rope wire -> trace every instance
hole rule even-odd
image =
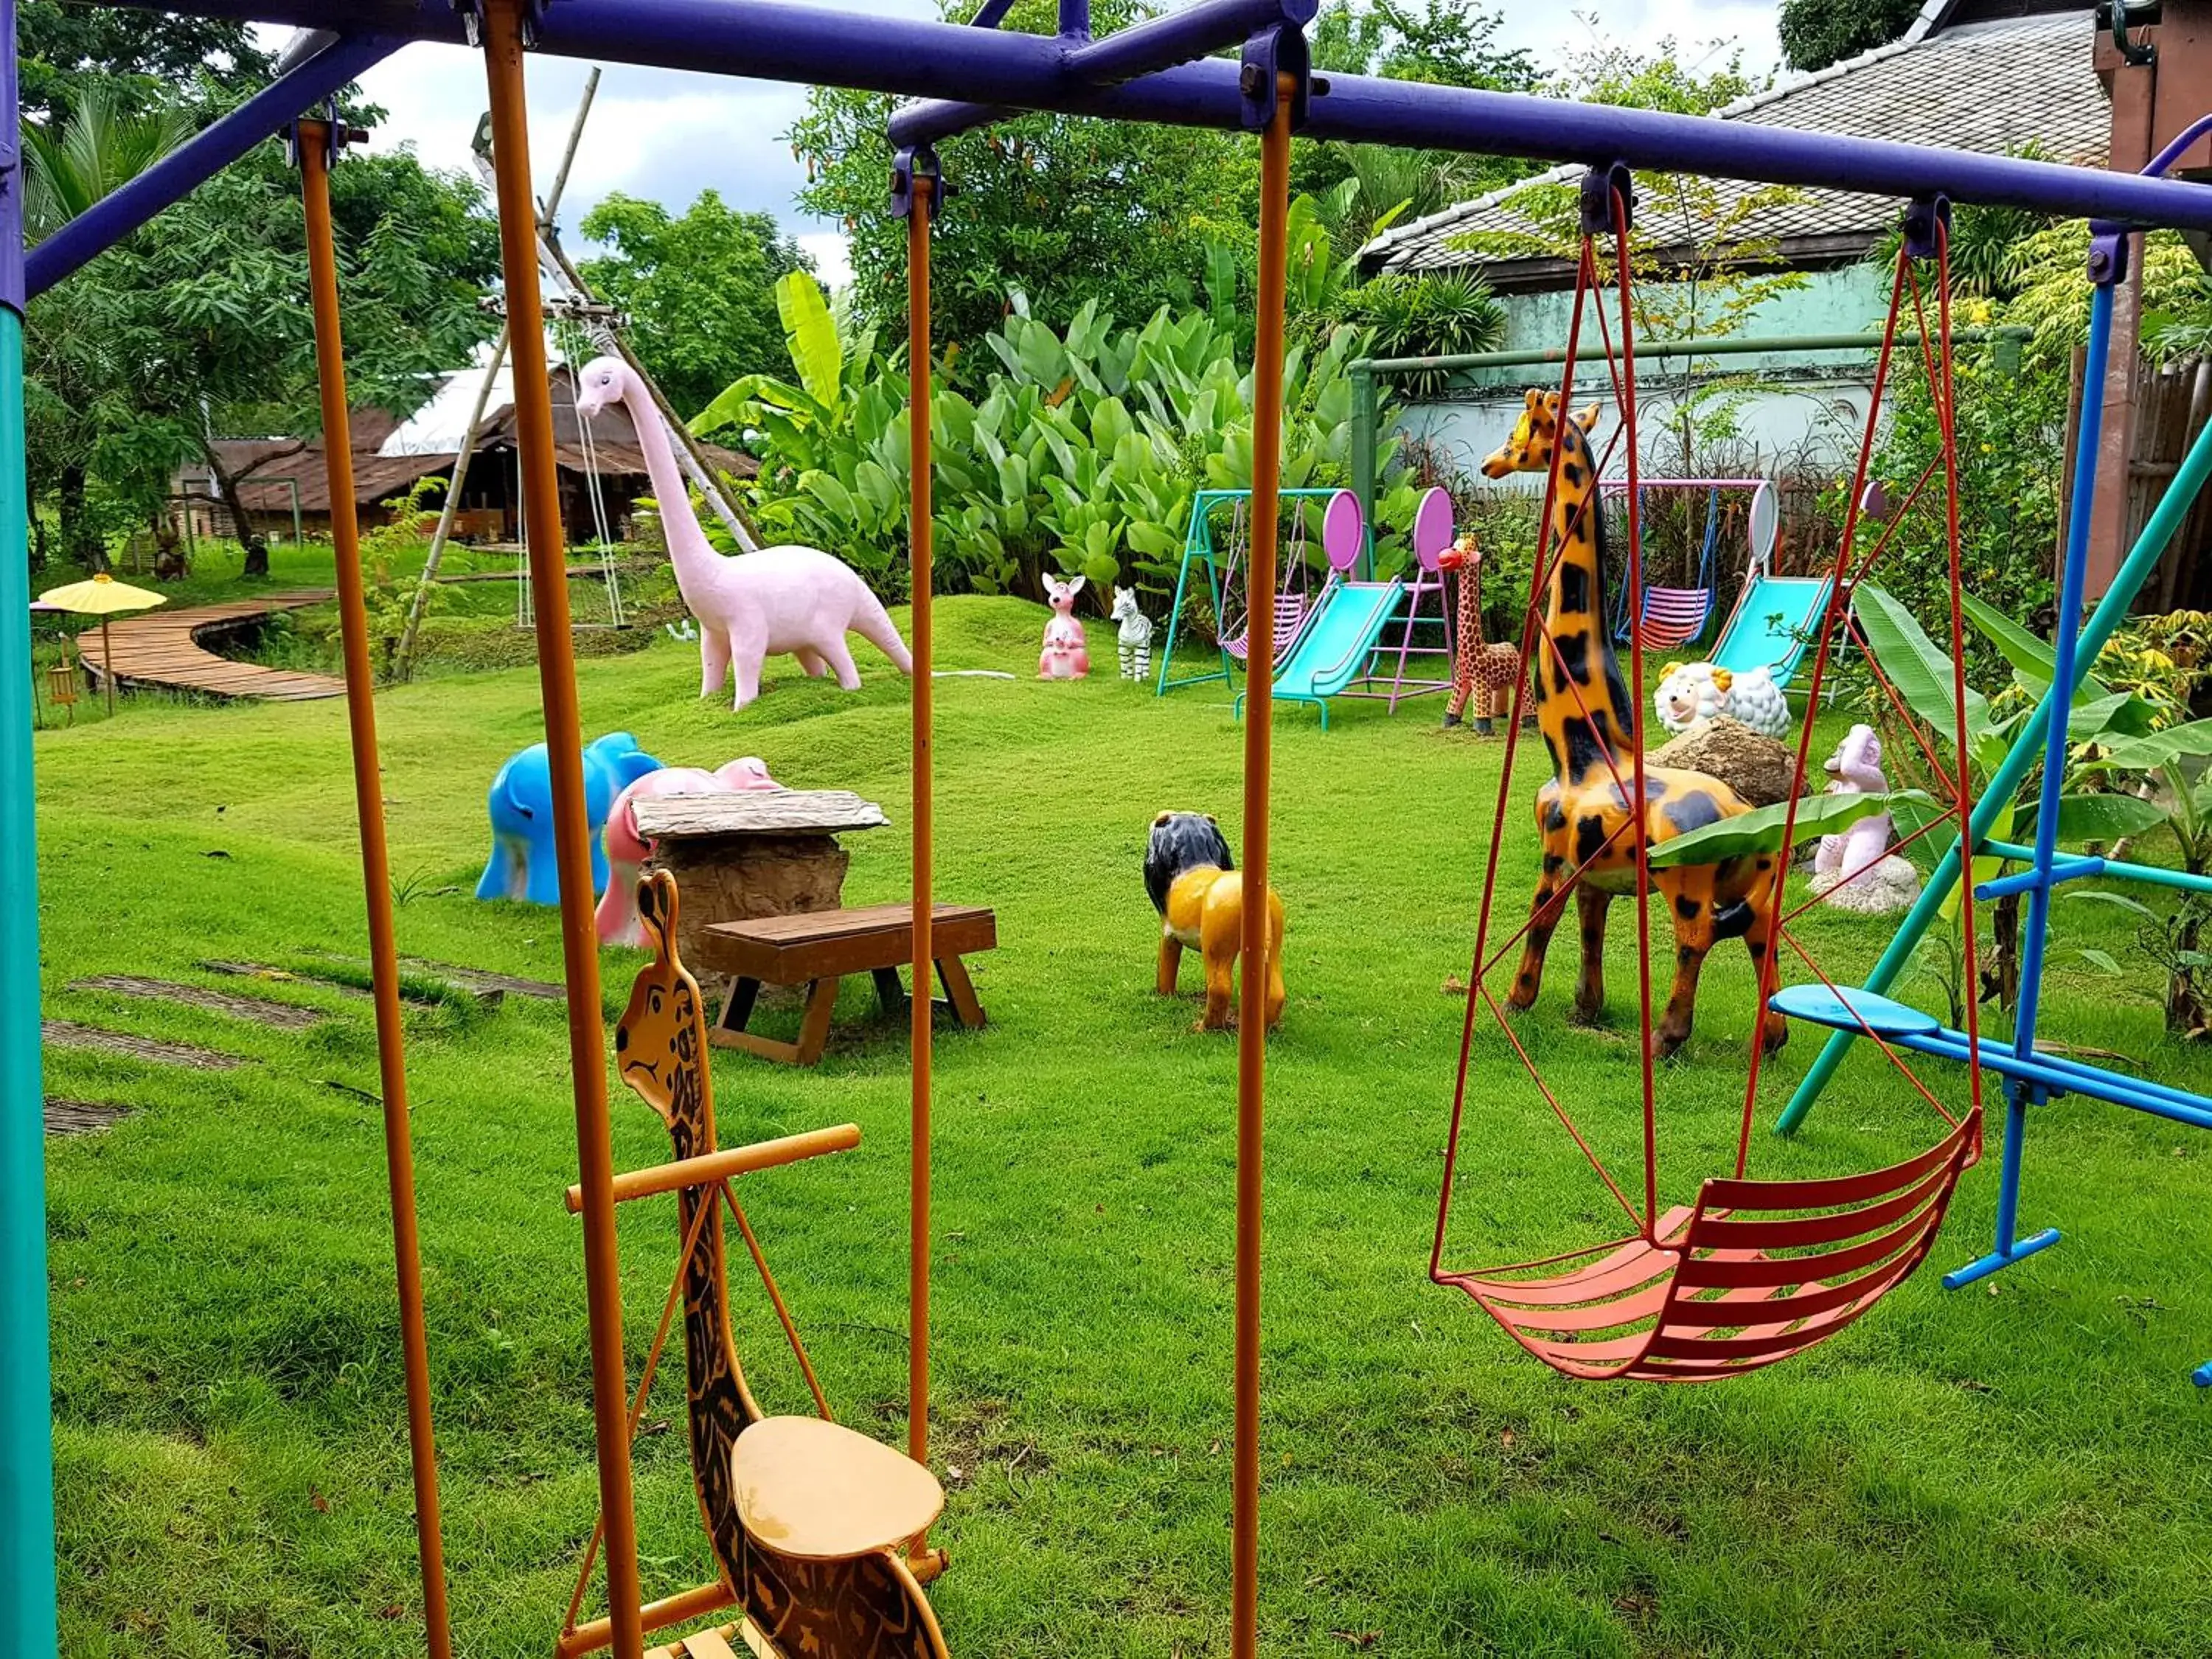
[[[1517,931],[1492,950],[1501,842],[1511,793],[1517,742],[1540,636],[1553,660],[1564,671],[1564,653],[1541,625],[1554,578],[1576,524],[1557,525],[1562,445],[1555,441],[1547,470],[1528,607],[1524,615],[1522,652],[1478,912],[1430,1270],[1433,1281],[1455,1284],[1470,1276],[1443,1269],[1469,1081],[1478,1000],[1489,1012],[1543,1100],[1648,1244],[1663,1247],[1658,1237],[1656,1103],[1650,910],[1652,881],[1649,815],[1632,809],[1614,833],[1553,885]],[[1912,255],[1901,249],[1853,480],[1813,663],[1776,875],[1769,895],[1768,947],[1759,956],[1752,1051],[1734,1173],[1743,1179],[1762,1060],[1767,1005],[1778,982],[1779,945],[1785,942],[1832,994],[1842,994],[1786,925],[1821,897],[1787,910],[1784,900],[1820,696],[1840,629],[1859,641],[1876,683],[1908,717],[1901,696],[1865,647],[1850,605],[1856,589],[1889,549],[1939,466],[1944,471],[1951,610],[1954,781],[1914,720],[1905,721],[1951,803],[1896,844],[1906,848],[1972,808],[1966,723],[1961,556],[1948,233],[1939,223],[1935,250],[1938,327],[1929,329]],[[1633,834],[1636,863],[1644,1179],[1640,1213],[1545,1079],[1487,984],[1488,976],[1540,922],[1556,928],[1567,896],[1625,833]],[[1618,186],[1610,192],[1621,344],[1616,354],[1605,304],[1595,305],[1598,333],[1622,417],[1578,511],[1597,510],[1598,477],[1625,437],[1632,725],[1620,736],[1633,744],[1633,802],[1642,804],[1648,782],[1643,744],[1636,738],[1644,706],[1644,551],[1628,204]],[[1918,343],[1941,434],[1941,454],[1927,465],[1869,548],[1860,546],[1863,507],[1882,403],[1908,295],[1920,323]],[[1558,421],[1569,421],[1585,308],[1600,282],[1593,239],[1586,234],[1581,252],[1559,398]],[[1960,1123],[1881,1034],[1863,1029],[1923,1099],[1954,1129]],[[1965,915],[1968,985],[1978,973],[1971,894]],[[1631,797],[1614,757],[1600,735],[1599,749],[1626,805]],[[1579,716],[1599,736],[1580,684],[1565,675]],[[1982,1108],[1979,1069],[1972,1066],[1970,1117],[1978,1128]],[[1978,1052],[1978,1009],[1969,1006],[1967,1041]],[[1485,1273],[1508,1273],[1588,1254],[1574,1253]],[[1864,873],[1877,860],[1845,873],[1844,882]]]

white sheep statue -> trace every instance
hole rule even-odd
[[[1762,736],[1777,738],[1791,727],[1791,718],[1786,698],[1768,669],[1763,667],[1736,672],[1705,661],[1668,665],[1654,698],[1656,716],[1668,732],[1679,735],[1697,720],[1727,715]]]

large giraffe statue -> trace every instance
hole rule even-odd
[[[1485,476],[1496,480],[1515,472],[1549,472],[1557,445],[1559,464],[1552,529],[1561,550],[1547,595],[1541,644],[1529,669],[1535,716],[1554,768],[1535,801],[1544,852],[1524,951],[1508,1002],[1525,1011],[1537,998],[1547,946],[1571,886],[1577,897],[1583,951],[1574,1010],[1578,1019],[1595,1021],[1603,1010],[1602,954],[1607,913],[1614,896],[1635,891],[1638,858],[1627,815],[1638,722],[1605,621],[1605,529],[1589,433],[1597,420],[1597,407],[1562,418],[1559,394],[1531,389],[1512,435],[1482,465]],[[1703,961],[1717,940],[1743,936],[1755,967],[1763,968],[1771,943],[1771,884],[1778,875],[1776,854],[1761,854],[1652,872],[1676,937],[1674,981],[1663,1017],[1650,1040],[1659,1054],[1673,1054],[1689,1038]],[[1751,809],[1727,784],[1704,773],[1647,767],[1644,823],[1651,846]],[[1786,1040],[1785,1020],[1765,1012],[1761,1038],[1771,1052]]]
[[[705,1219],[685,1274],[683,1294],[690,1451],[700,1507],[720,1572],[754,1628],[793,1659],[949,1659],[936,1619],[902,1553],[935,1517],[943,1498],[934,1477],[889,1447],[822,1420],[766,1417],[752,1395],[737,1357],[731,1322],[718,1186],[708,1184],[679,1189],[678,1238],[690,1239],[702,1203],[717,1210]],[[638,975],[616,1034],[619,1076],[663,1118],[678,1161],[717,1148],[705,1023],[697,984],[677,957],[677,885],[668,872],[655,872],[639,883],[638,913],[653,958]],[[768,1547],[762,1534],[790,1541],[798,1530],[763,1522],[764,1485],[780,1475],[789,1488],[786,1515],[813,1510],[806,1531],[818,1534],[818,1507],[835,1502],[848,1547],[805,1559]],[[754,1431],[781,1453],[749,1468]]]

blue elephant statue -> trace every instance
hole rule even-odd
[[[552,817],[552,794],[547,746],[540,742],[520,750],[503,764],[493,780],[487,799],[492,830],[491,855],[476,890],[477,899],[509,899],[546,906],[558,905],[560,894]],[[618,732],[599,738],[583,750],[583,759],[594,898],[603,893],[609,878],[601,832],[617,793],[637,778],[660,769],[662,763],[641,750],[632,734]]]

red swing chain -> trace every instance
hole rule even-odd
[[[1776,879],[1771,890],[1772,939],[1794,951],[1833,996],[1850,1002],[1786,925],[1827,896],[1818,895],[1784,913],[1786,878],[1793,860],[1796,821],[1808,771],[1814,720],[1838,627],[1850,629],[1875,680],[1901,715],[1939,783],[1949,793],[1961,836],[1967,838],[1972,804],[1966,717],[1963,596],[1947,212],[1939,204],[1926,209],[1936,270],[1940,328],[1929,330],[1910,231],[1899,248],[1864,429],[1807,694],[1808,709],[1801,731]],[[1889,546],[1939,465],[1945,472],[1947,562],[1951,616],[1955,775],[1939,763],[1901,696],[1881,668],[1850,615],[1853,594]],[[1918,327],[1918,343],[1941,438],[1939,457],[1929,464],[1864,557],[1853,568],[1852,560],[1899,318],[1909,291]],[[1735,1176],[1745,1176],[1763,1060],[1763,1017],[1778,983],[1778,951],[1770,949],[1759,964],[1748,1073],[1739,1132]],[[1979,1054],[1978,960],[1971,877],[1961,881],[1969,1050]],[[1922,1082],[1900,1054],[1862,1019],[1859,1028],[1948,1124],[1958,1122]],[[1981,1071],[1970,1064],[1970,1111],[1978,1122],[1981,1109]],[[1882,857],[1924,837],[1951,817],[1947,813],[1920,827]],[[1828,891],[1832,893],[1881,860],[1842,873]]]
[[[1632,745],[1633,791],[1627,801],[1627,816],[1634,829],[1640,1026],[1640,1057],[1645,1188],[1644,1237],[1656,1244],[1658,1212],[1655,1050],[1649,1036],[1653,1031],[1650,902],[1651,886],[1646,762],[1643,728],[1645,713],[1644,586],[1639,465],[1640,432],[1638,418],[1632,287],[1629,204],[1623,176],[1610,179],[1607,191],[1616,245],[1621,335],[1617,379],[1626,450],[1632,677],[1632,722],[1622,738]],[[1592,477],[1591,500],[1599,496],[1598,480]],[[1607,341],[1608,363],[1614,361],[1609,337]],[[1597,625],[1603,626],[1601,596]]]
[[[1874,680],[1901,714],[1940,786],[1950,793],[1962,836],[1972,815],[1964,670],[1963,586],[1947,219],[1931,212],[1940,327],[1929,330],[1911,241],[1900,249],[1858,458],[1813,665],[1771,904],[1773,940],[1788,945],[1832,994],[1841,993],[1786,926],[1820,897],[1785,911],[1784,897],[1819,699],[1839,627],[1857,641]],[[1488,972],[1536,926],[1537,911],[1495,951],[1489,949],[1503,836],[1519,738],[1539,641],[1563,671],[1564,656],[1541,625],[1542,610],[1568,538],[1553,533],[1562,449],[1555,444],[1547,477],[1531,589],[1479,911],[1430,1271],[1439,1281],[1455,1181],[1479,996],[1550,1109],[1647,1242],[1657,1244],[1656,1069],[1649,1042],[1640,1044],[1645,1184],[1641,1216],[1543,1078],[1486,982]],[[1887,551],[1940,465],[1945,473],[1947,547],[1951,605],[1955,775],[1948,772],[1870,652],[1851,612],[1851,596]],[[1920,324],[1918,343],[1941,435],[1941,454],[1924,468],[1869,550],[1854,562],[1880,413],[1907,291]],[[1618,268],[1622,349],[1616,356],[1602,303],[1597,308],[1599,332],[1622,418],[1595,469],[1584,510],[1596,510],[1597,480],[1624,435],[1627,437],[1628,571],[1633,708],[1640,728],[1644,707],[1643,571],[1628,198],[1616,179],[1607,183]],[[1607,842],[1566,873],[1545,909],[1553,917],[1591,866],[1632,825],[1636,848],[1640,1015],[1645,1034],[1652,1024],[1649,830],[1644,814],[1634,811]],[[1744,1174],[1762,1060],[1764,1010],[1778,983],[1779,949],[1769,949],[1757,967],[1758,1002],[1735,1174]],[[1598,283],[1594,237],[1586,231],[1582,244],[1559,394],[1559,420],[1570,419],[1584,304]],[[1632,797],[1575,680],[1562,673],[1623,797],[1641,803],[1647,782],[1643,744],[1637,740],[1632,759]],[[1893,1047],[1869,1029],[1876,1046],[1948,1124],[1958,1123]],[[1966,984],[1978,983],[1972,881],[1963,895]],[[1933,817],[1895,845],[1906,848],[1952,820],[1949,813]],[[1970,1046],[1979,1052],[1978,1004],[1970,993],[1966,1016]],[[1971,1113],[1978,1122],[1982,1103],[1979,1068],[1970,1066]],[[1871,865],[1843,873],[1838,886]],[[1541,1267],[1566,1256],[1515,1266]]]
[[[1506,740],[1470,968],[1437,1218],[1430,1265],[1432,1279],[1439,1275],[1450,1212],[1469,1074],[1478,997],[1486,1006],[1544,1100],[1600,1179],[1645,1237],[1650,1236],[1656,1219],[1656,1076],[1649,1044],[1642,1045],[1644,1173],[1644,1212],[1632,1202],[1543,1078],[1486,986],[1487,972],[1535,926],[1536,912],[1493,954],[1488,950],[1498,879],[1497,849],[1504,832],[1531,672],[1537,672],[1539,644],[1552,657],[1624,800],[1643,800],[1644,774],[1641,744],[1634,744],[1632,779],[1625,778],[1559,649],[1540,624],[1548,590],[1568,540],[1553,533],[1563,447],[1555,443],[1547,475],[1531,588],[1520,642],[1521,669],[1508,718]],[[1607,192],[1618,258],[1624,349],[1615,355],[1602,304],[1595,309],[1605,357],[1623,416],[1594,470],[1589,495],[1577,513],[1601,511],[1596,481],[1625,436],[1628,439],[1630,577],[1636,708],[1643,702],[1640,517],[1636,427],[1627,198],[1619,180],[1608,178]],[[1566,874],[1548,908],[1560,907],[1589,868],[1632,825],[1637,837],[1639,990],[1644,1030],[1650,1027],[1651,1005],[1648,902],[1650,887],[1648,836],[1643,814],[1632,811],[1620,828]],[[1558,420],[1564,424],[1571,414],[1584,307],[1598,283],[1595,237],[1586,230],[1583,236],[1559,398]],[[1595,625],[1605,626],[1601,605]]]

